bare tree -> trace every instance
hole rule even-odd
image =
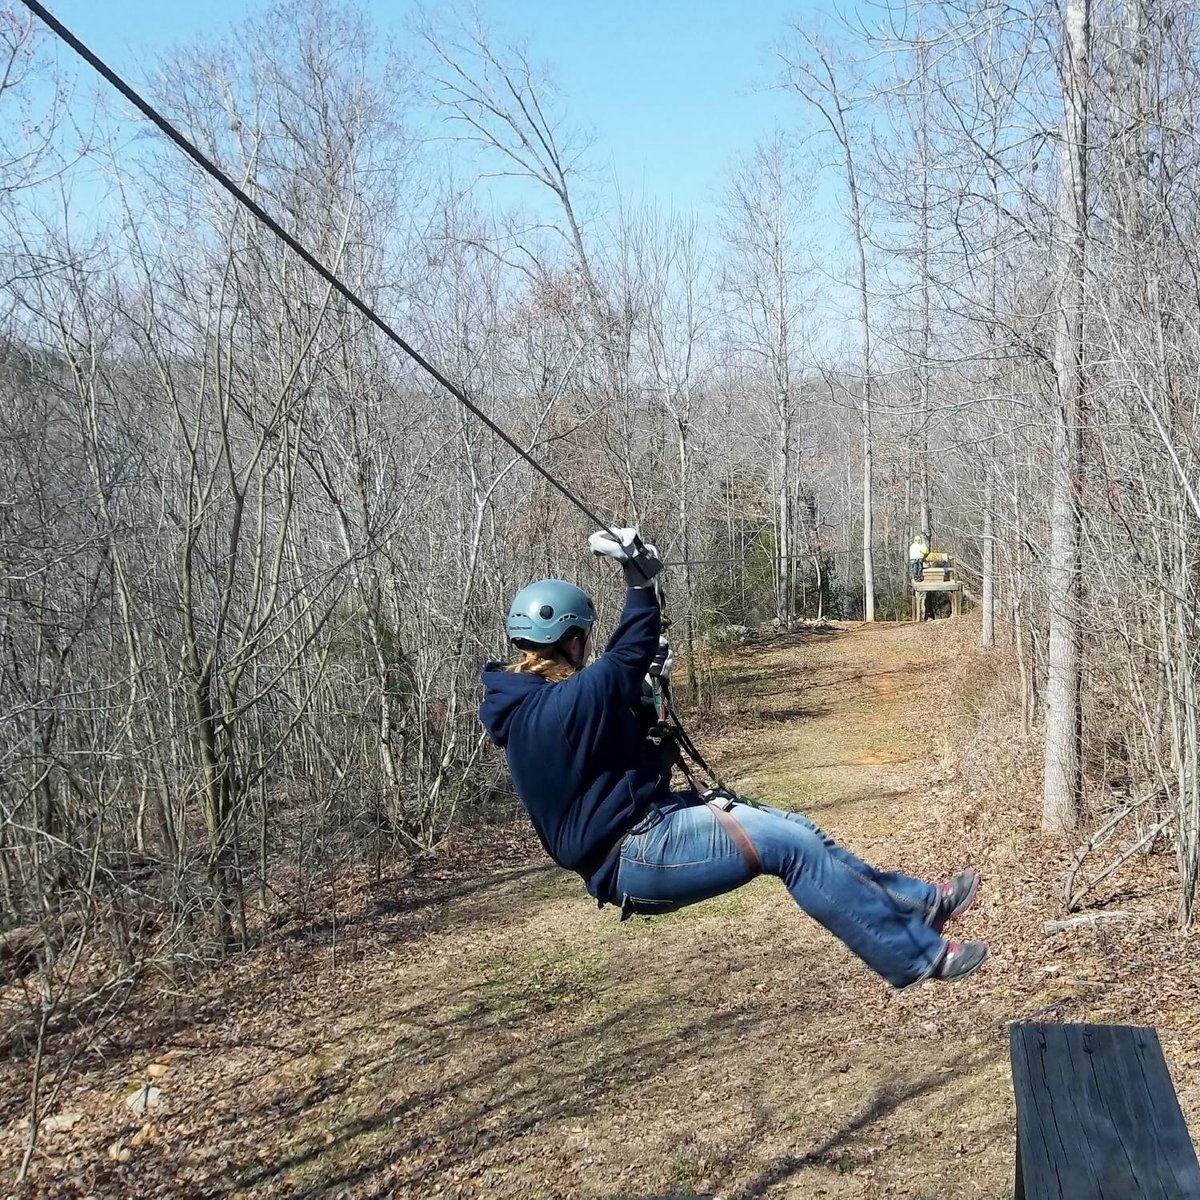
[[[1084,401],[1084,294],[1087,244],[1088,94],[1090,75],[1090,0],[1066,0],[1063,54],[1063,110],[1060,193],[1059,283],[1055,343],[1056,396],[1054,406],[1050,550],[1048,577],[1050,602],[1049,667],[1046,696],[1046,750],[1043,825],[1052,831],[1073,828],[1078,818],[1080,782],[1079,741],[1080,705],[1080,482]]]
[[[758,147],[732,178],[725,208],[724,234],[730,252],[722,286],[733,305],[729,314],[756,372],[764,376],[772,425],[772,490],[776,619],[788,626],[795,613],[794,566],[800,545],[797,502],[800,486],[800,455],[802,444],[799,359],[804,337],[803,320],[806,299],[801,283],[802,207],[798,200],[804,188],[792,154],[779,135]]]
[[[785,71],[784,83],[817,112],[839,147],[847,193],[852,244],[854,249],[860,347],[859,407],[861,426],[862,467],[861,506],[863,530],[862,554],[865,621],[875,620],[874,536],[873,519],[874,469],[873,409],[872,394],[874,375],[866,251],[867,235],[858,175],[855,141],[850,126],[851,102],[833,64],[829,51],[806,30],[793,26],[793,48],[780,53]]]

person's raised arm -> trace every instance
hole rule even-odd
[[[601,531],[590,536],[588,544],[593,553],[612,558],[622,565],[628,589],[621,617],[601,656],[571,681],[581,693],[608,694],[631,704],[641,697],[642,682],[659,648],[661,616],[653,580],[662,567],[655,547],[641,544],[635,529],[621,528],[611,532]]]

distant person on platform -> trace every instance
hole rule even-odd
[[[920,582],[923,578],[923,566],[925,558],[929,552],[929,546],[928,535],[924,532],[920,532],[914,538],[909,548],[909,558],[913,582]]]

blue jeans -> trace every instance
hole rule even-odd
[[[928,924],[940,895],[934,885],[897,873],[880,871],[856,858],[801,814],[737,803],[732,812],[759,854],[765,873],[781,878],[796,903],[897,989],[926,978],[938,962],[946,943]],[[690,793],[677,793],[655,806],[622,842],[617,879],[623,913],[653,914],[667,912],[735,889],[753,878],[750,867],[709,806]]]

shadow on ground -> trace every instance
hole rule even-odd
[[[510,908],[514,911],[534,898],[544,898],[560,881],[573,878],[548,861],[494,872],[476,864],[471,878],[431,879],[418,874],[369,886],[374,899],[367,900],[357,912],[336,919],[315,919],[285,931],[284,940],[310,945],[327,945],[335,935],[345,937],[357,931],[368,931],[372,937],[396,944],[488,920]]]
[[[781,1156],[749,1182],[735,1186],[728,1194],[731,1200],[757,1200],[777,1185],[808,1169],[838,1167],[841,1162],[841,1153],[849,1148],[858,1134],[907,1105],[925,1096],[961,1082],[1000,1058],[1002,1049],[998,1048],[960,1053],[926,1073],[879,1083],[875,1095],[855,1116],[822,1141],[803,1153]]]
[[[589,1129],[601,1113],[626,1111],[646,1117],[645,1092],[662,1075],[686,1071],[690,1061],[717,1057],[743,1063],[771,1039],[775,1018],[748,1005],[679,1022],[679,996],[630,1004],[551,1036],[514,1042],[496,1035],[529,1030],[538,1023],[527,1011],[507,1020],[486,987],[466,990],[457,1015],[439,1014],[437,1003],[402,1003],[378,1014],[380,1038],[335,1065],[309,1091],[247,1114],[255,1127],[254,1140],[274,1145],[301,1130],[310,1133],[291,1153],[265,1164],[230,1159],[222,1175],[205,1181],[206,1190],[261,1194],[380,1196],[452,1194],[455,1180],[476,1179],[480,1194],[603,1195],[606,1199],[708,1200],[714,1193],[736,1200],[754,1200],[805,1171],[839,1172],[856,1165],[856,1141],[865,1131],[944,1089],[966,1088],[1003,1053],[999,1045],[951,1053],[941,1062],[907,1076],[900,1068],[878,1069],[870,1097],[832,1131],[819,1135],[799,1126],[793,1136],[804,1149],[782,1154],[772,1151],[780,1131],[771,1123],[729,1140],[708,1192],[664,1188],[660,1164],[647,1168],[642,1188],[600,1192],[577,1185],[569,1174],[570,1145],[547,1151],[561,1131]],[[805,1090],[832,1097],[844,1083],[841,1067],[803,1063]],[[417,1047],[388,1037],[388,1030],[405,1030],[416,1020],[430,1023],[431,1038]],[[358,1086],[363,1077],[380,1074],[380,1055],[387,1066],[372,1102]],[[445,1069],[436,1082],[406,1083],[442,1060]],[[765,1099],[752,1091],[738,1101],[754,1108]],[[456,1047],[473,1046],[469,1057]]]

